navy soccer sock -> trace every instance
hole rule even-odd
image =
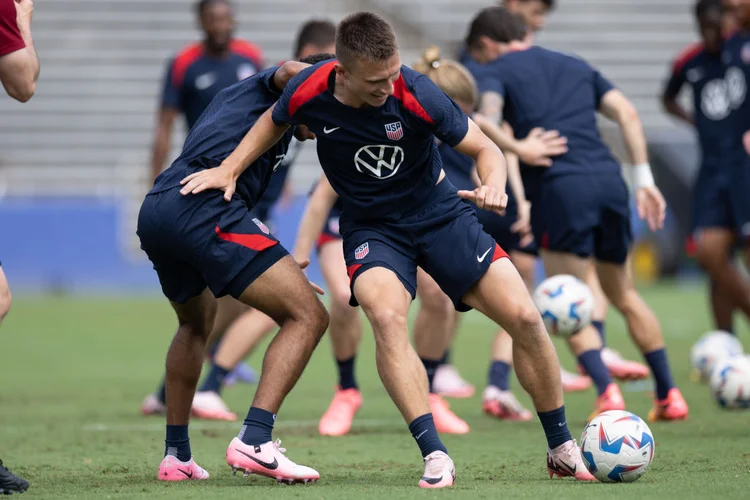
[[[595,320],[591,322],[592,326],[597,330],[602,341],[602,345],[606,347],[605,329],[605,325],[603,321]]]
[[[488,385],[497,387],[502,390],[509,390],[509,383],[510,365],[502,361],[492,361],[488,376]]]
[[[215,392],[220,394],[223,386],[224,380],[231,371],[232,370],[223,368],[212,362],[210,370],[199,390],[202,392]]]
[[[434,379],[436,371],[440,364],[440,360],[431,360],[423,358],[420,358],[424,366],[427,373],[428,382],[429,386],[429,392],[434,394],[433,384],[434,386]]]
[[[612,381],[608,371],[601,358],[601,349],[594,349],[585,352],[578,356],[578,360],[588,375],[590,376],[597,388],[598,395],[603,394]]]
[[[276,415],[265,410],[255,407],[251,407],[243,424],[243,426],[238,436],[242,442],[248,445],[261,445],[272,440],[272,431],[276,419]]]
[[[670,389],[675,387],[673,380],[666,353],[666,349],[662,348],[644,355],[647,362],[651,369],[655,382],[657,399],[662,400],[666,398]]]
[[[353,389],[358,389],[354,373],[355,360],[355,356],[344,360],[336,360],[339,374],[339,385],[342,390]]]
[[[417,418],[409,424],[409,429],[420,448],[423,457],[427,457],[430,454],[436,451],[442,451],[447,453],[447,449],[441,441],[436,429],[432,414],[428,413]]]
[[[188,435],[188,425],[166,425],[165,456],[170,455],[174,456],[179,460],[183,462],[189,461],[192,457],[191,452],[190,443]]]
[[[545,433],[548,444],[548,448],[551,450],[572,439],[570,432],[568,428],[565,413],[565,407],[563,406],[558,409],[546,412],[537,412]]]

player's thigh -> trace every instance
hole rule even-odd
[[[202,292],[182,302],[169,301],[176,313],[180,327],[193,335],[197,336],[207,341],[213,328],[217,307],[216,300],[213,294],[206,287]]]
[[[694,233],[697,250],[697,257],[702,266],[709,269],[713,264],[724,263],[731,258],[737,239],[736,232],[732,229],[725,227],[702,227],[696,229]]]
[[[609,301],[601,286],[596,269],[596,265],[592,262],[589,268],[585,282],[592,294],[594,299],[594,310],[592,316],[594,320],[603,320],[606,316],[609,304]]]
[[[591,266],[592,260],[586,257],[580,257],[574,254],[541,249],[540,254],[544,267],[547,276],[553,276],[563,274],[572,275],[585,282],[588,277]]]
[[[250,283],[238,297],[241,302],[264,313],[273,319],[277,324],[282,325],[287,321],[323,323],[327,326],[328,317],[326,311],[298,265],[288,254],[278,260]]]
[[[615,307],[621,307],[630,292],[635,291],[630,260],[625,261],[627,262],[621,264],[597,261],[596,266],[597,274],[603,291],[606,296]]]
[[[533,288],[536,276],[537,256],[525,252],[520,250],[510,250],[510,256],[511,260],[529,289],[530,290]]]
[[[541,318],[532,300],[526,285],[516,269],[508,258],[501,258],[492,263],[485,274],[481,278],[463,297],[463,302],[481,312],[504,328],[515,333],[541,324]]]
[[[318,258],[321,271],[326,282],[330,299],[332,303],[332,307],[348,307],[349,302],[351,295],[350,285],[343,249],[343,240],[339,238],[327,241],[319,247],[318,254]]]
[[[379,266],[371,266],[359,274],[353,285],[353,291],[372,326],[378,345],[382,347],[392,347],[408,343],[407,326],[406,320],[409,306],[412,300],[412,296],[404,286],[399,276],[391,269]]]
[[[440,313],[451,316],[454,310],[453,304],[449,297],[444,293],[436,281],[425,271],[421,268],[418,268],[417,275],[417,295],[420,300],[420,306],[434,313]]]

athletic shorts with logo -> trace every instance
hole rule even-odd
[[[632,238],[630,218],[629,193],[621,175],[617,172],[597,175],[561,175],[544,180],[528,195],[532,204],[531,213],[532,230],[539,248],[571,254],[584,258],[593,257],[602,262],[622,264],[626,261]]]
[[[316,249],[319,253],[322,247],[328,243],[342,240],[340,229],[340,222],[341,210],[336,206],[334,206],[328,216],[324,227],[316,243]]]
[[[344,243],[344,253],[352,289],[351,305],[356,306],[357,302],[353,292],[356,279],[366,270],[376,267],[383,267],[394,272],[413,299],[416,295],[418,265],[433,277],[444,292],[449,296],[458,311],[467,311],[471,308],[462,302],[462,298],[479,280],[486,272],[491,263],[508,255],[483,229],[471,205],[457,197],[456,188],[445,178],[435,188],[420,210],[405,214],[395,222],[368,221],[364,222],[349,221],[344,213],[341,226]]]
[[[212,190],[195,195],[181,196],[178,186],[161,192],[147,194],[139,214],[137,233],[141,241],[141,246],[153,264],[165,296],[173,302],[182,303],[200,294],[208,287],[217,298],[228,295],[238,298],[252,282],[288,253],[262,222],[251,214],[245,202],[235,194],[230,202],[225,202],[222,191]]]

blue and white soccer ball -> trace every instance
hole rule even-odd
[[[589,422],[583,432],[581,439],[581,449],[583,461],[590,473],[602,482],[634,482],[646,472],[653,459],[655,450],[653,435],[645,422],[635,414],[625,411],[613,410],[601,413]]]
[[[743,355],[743,346],[736,337],[728,332],[718,330],[716,331],[711,331],[701,336],[697,342],[692,347],[690,356],[692,366],[701,379],[706,380],[711,376],[715,364],[724,359]]]
[[[709,384],[711,391],[717,402],[722,407],[732,409],[746,409],[750,408],[750,359],[745,356],[734,356],[736,357],[725,358],[716,363],[710,378]]]
[[[543,319],[547,330],[550,334],[565,337],[571,336],[590,324],[594,306],[593,296],[585,283],[571,275],[555,275],[543,281],[534,291],[533,300]]]

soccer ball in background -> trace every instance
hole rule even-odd
[[[633,482],[640,478],[646,471],[653,460],[655,449],[653,436],[649,428],[641,418],[627,411],[614,410],[601,413],[589,422],[583,432],[581,439],[581,450],[584,463],[589,471],[601,482]]]
[[[543,319],[547,330],[550,334],[565,337],[569,337],[591,323],[591,318],[594,305],[593,297],[588,287],[582,281],[571,275],[555,275],[543,281],[534,291],[533,300]]]
[[[740,408],[746,409],[750,407],[750,358],[743,356],[735,356],[721,360],[715,364],[709,383],[711,391],[717,402],[721,407],[733,409]]]
[[[700,337],[698,341],[694,344],[691,350],[691,363],[695,371],[701,379],[706,380],[711,376],[714,365],[718,362],[725,358],[743,355],[743,348],[741,344],[735,336],[725,331],[710,331]]]

